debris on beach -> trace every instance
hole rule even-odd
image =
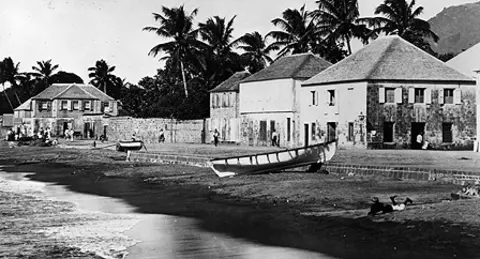
[[[451,196],[452,200],[466,199],[475,198],[480,198],[480,185],[475,184],[471,185],[467,184],[468,185],[464,185],[461,190],[460,190],[455,193],[451,193]]]

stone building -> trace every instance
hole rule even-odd
[[[301,83],[307,79],[319,73],[331,65],[329,62],[310,53],[292,55],[279,59],[268,67],[248,77],[240,82],[239,91],[241,127],[241,142],[250,145],[271,145],[270,141],[273,130],[276,130],[280,135],[279,145],[285,147],[292,147],[297,146],[299,142],[300,123],[300,104],[299,95]]]
[[[239,108],[239,85],[240,81],[251,75],[248,71],[243,71],[236,73],[226,80],[210,91],[210,114],[209,125],[210,135],[213,135],[213,130],[217,129],[220,133],[220,139],[224,142],[231,142],[236,143],[240,142],[240,131]]]
[[[338,138],[340,147],[377,148],[420,148],[417,139],[419,135],[434,148],[469,148],[476,133],[476,118],[475,81],[448,66],[444,63],[397,36],[388,36],[380,38],[343,60],[308,80],[302,84],[302,119],[303,128],[302,135],[303,144],[331,139]]]
[[[118,105],[116,100],[91,85],[77,84],[54,84],[49,87],[20,106],[15,111],[15,120],[16,124],[26,124],[26,127],[30,129],[32,133],[36,132],[41,128],[50,128],[53,136],[60,136],[64,134],[65,129],[71,128],[79,135],[87,138],[92,131],[94,136],[98,136],[104,134],[106,130],[106,126],[103,122],[104,116],[117,116],[118,112]]]

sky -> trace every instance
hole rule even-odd
[[[264,35],[275,28],[271,23],[272,19],[279,17],[286,8],[299,9],[304,3],[309,11],[316,8],[315,0],[143,0],[139,1],[127,0],[0,0],[0,59],[11,56],[14,62],[20,62],[20,72],[29,72],[37,61],[52,59],[52,63],[59,64],[59,69],[79,75],[85,82],[89,81],[87,68],[93,66],[97,60],[104,59],[111,66],[117,66],[114,74],[136,84],[142,77],[155,75],[157,69],[162,67],[163,63],[159,62],[159,57],[148,56],[149,49],[165,40],[151,32],[141,31],[145,26],[158,26],[153,19],[152,12],[160,13],[163,5],[170,8],[184,4],[187,11],[199,8],[196,23],[203,22],[208,18],[214,16],[224,17],[228,20],[235,15],[233,38],[237,38],[245,33],[257,31]],[[475,2],[480,0],[416,0],[416,6],[423,6],[425,10],[421,18],[428,19],[434,16],[444,8],[453,5]],[[374,9],[384,0],[359,0],[360,16],[373,16]],[[362,47],[361,43],[353,42],[353,49],[357,50]]]

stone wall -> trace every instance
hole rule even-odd
[[[367,101],[368,141],[369,147],[411,148],[411,138],[412,122],[419,122],[425,123],[424,140],[428,141],[431,147],[437,149],[450,148],[471,150],[475,139],[476,129],[476,105],[475,88],[468,86],[461,86],[461,103],[455,104],[439,104],[439,93],[441,88],[457,88],[458,85],[419,85],[377,84],[369,84],[368,88]],[[380,87],[402,87],[402,96],[401,103],[379,103],[379,91]],[[409,89],[414,87],[424,87],[431,92],[431,101],[428,103],[409,103],[408,99]],[[384,131],[384,122],[394,122],[394,143],[383,143]],[[452,123],[452,143],[443,143],[442,128],[442,123]]]
[[[131,139],[133,134],[136,133],[136,138],[148,143],[158,143],[161,129],[163,129],[166,143],[204,143],[205,141],[209,141],[209,134],[204,135],[204,132],[210,132],[204,120],[195,120],[181,121],[169,119],[157,118],[143,118],[121,117],[113,117],[105,119],[105,123],[107,125],[107,136],[109,140],[127,140]]]

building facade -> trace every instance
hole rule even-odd
[[[226,80],[210,91],[210,118],[208,122],[210,135],[212,135],[214,130],[217,129],[220,134],[220,140],[223,142],[240,143],[240,137],[239,100],[239,85],[240,81],[251,75],[248,71],[243,71],[236,73]]]
[[[345,59],[302,84],[302,100],[310,100],[302,103],[302,122],[304,129],[301,138],[304,144],[332,139],[338,139],[341,148],[423,148],[426,142],[430,148],[470,148],[476,135],[476,106],[475,81],[450,67],[397,36],[388,36],[377,40]]]
[[[280,59],[268,67],[248,77],[240,82],[240,116],[241,142],[245,144],[252,145],[267,146],[272,145],[271,140],[272,133],[275,131],[279,133],[279,145],[283,147],[294,147],[299,145],[300,121],[300,99],[299,99],[301,84],[305,80],[322,71],[332,64],[312,54],[308,53],[288,56]]]
[[[117,116],[118,112],[118,106],[117,101],[93,86],[80,84],[54,84],[49,87],[20,106],[15,111],[16,124],[23,123],[30,129],[31,134],[35,133],[42,129],[50,128],[51,132],[53,136],[62,136],[66,129],[73,129],[77,136],[82,136],[86,138],[98,136],[104,134],[106,129],[102,119],[105,116]]]

